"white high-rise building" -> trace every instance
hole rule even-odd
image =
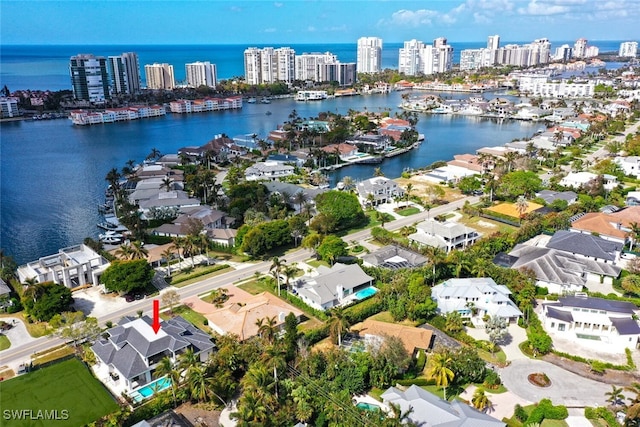
[[[244,60],[245,80],[247,84],[253,85],[257,85],[261,83],[261,50],[255,47],[249,47],[244,52]]]
[[[407,75],[417,75],[421,71],[420,67],[421,59],[421,50],[425,48],[425,44],[421,41],[414,39],[413,40],[404,42],[404,47],[399,49],[398,71]]]
[[[557,48],[556,48],[553,59],[557,61],[569,61],[571,58],[573,53],[573,49],[567,44],[565,44],[561,46]]]
[[[588,40],[584,38],[580,38],[575,42],[573,52],[573,57],[578,58],[582,58],[586,57],[587,41]]]
[[[500,40],[500,36],[498,35],[488,36],[487,47],[487,49],[494,50],[500,49],[499,48]]]
[[[320,67],[326,64],[338,64],[337,56],[329,52],[324,53],[305,53],[295,56],[295,79],[303,81],[312,81],[317,82],[324,81],[320,72]]]
[[[205,86],[213,88],[217,87],[217,69],[215,64],[212,64],[208,61],[203,62],[197,61],[199,62],[189,63],[185,65],[186,75],[186,82],[187,86],[196,88],[201,86]]]
[[[424,74],[443,73],[452,70],[453,56],[453,47],[447,44],[447,39],[443,37],[439,38],[435,39],[433,45],[434,49],[433,54],[433,67],[430,73],[426,73]]]
[[[132,94],[139,93],[141,85],[140,80],[140,69],[138,55],[132,52],[128,52],[118,56],[112,56],[108,57],[108,65],[111,82],[111,90],[113,94]]]
[[[283,47],[275,49],[275,53],[277,60],[277,81],[286,82],[292,82],[295,78],[295,50],[291,48],[287,47]]]
[[[476,70],[482,67],[484,52],[489,49],[466,49],[461,51],[460,56],[460,70],[464,71],[467,70]]]
[[[357,46],[357,72],[362,73],[376,73],[381,71],[382,50],[383,44],[382,39],[374,37],[363,37],[358,39]]]
[[[638,43],[634,41],[630,41],[628,42],[624,42],[620,44],[619,52],[619,56],[622,57],[637,57]]]
[[[145,65],[146,84],[148,89],[171,90],[175,88],[174,67],[167,63],[157,63]]]
[[[588,58],[597,57],[599,54],[599,48],[595,46],[588,46],[585,51],[585,57]]]
[[[262,49],[252,47],[246,49],[244,53],[245,67],[245,79],[248,84],[254,85],[281,81],[290,82],[294,80],[295,74],[295,51],[288,47],[284,47],[275,49],[272,47],[266,47]]]

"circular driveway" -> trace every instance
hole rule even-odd
[[[510,365],[498,371],[503,383],[507,389],[522,398],[534,402],[540,401],[541,399],[548,398],[556,405],[577,406],[606,406],[605,393],[611,391],[611,385],[602,383],[588,379],[567,371],[550,363],[541,360],[521,359],[512,361]],[[528,381],[528,374],[542,372],[546,374],[551,381],[551,386],[542,388],[535,386]]]

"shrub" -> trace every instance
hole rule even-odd
[[[422,372],[423,371],[426,364],[427,357],[425,352],[424,350],[420,350],[417,358],[415,366],[415,370],[418,372]]]
[[[500,377],[499,377],[498,373],[491,369],[487,369],[486,374],[484,380],[484,385],[486,388],[493,389],[497,388],[501,383]]]
[[[514,408],[514,415],[519,421],[523,422],[528,419],[528,415],[526,411],[520,404],[516,404]]]

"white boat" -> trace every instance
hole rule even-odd
[[[247,103],[251,104],[255,104],[256,102],[256,98],[252,98],[254,97],[250,98],[247,101]]]
[[[102,243],[109,244],[121,244],[124,239],[124,235],[117,233],[113,231],[107,231],[106,233],[100,234],[98,235],[99,239]]]
[[[322,100],[327,99],[328,96],[326,91],[318,90],[303,90],[297,92],[296,97],[296,101],[307,101]]]
[[[266,104],[270,104],[271,102],[267,97],[263,97],[261,100],[261,103]]]

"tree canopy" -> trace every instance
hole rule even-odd
[[[349,228],[363,224],[366,218],[358,199],[354,194],[332,190],[319,195],[315,198],[318,214],[310,226],[321,233],[328,233]]]
[[[505,174],[500,180],[500,182],[496,192],[498,195],[507,199],[515,199],[520,196],[530,196],[542,188],[542,182],[536,173],[529,171],[515,171]]]
[[[71,292],[67,287],[51,282],[39,284],[41,290],[37,298],[23,297],[23,303],[29,315],[41,321],[48,321],[55,315],[68,310],[69,306],[73,304],[73,300]]]
[[[143,259],[137,260],[117,260],[112,262],[110,266],[106,269],[101,278],[101,281],[108,290],[123,293],[127,293],[132,291],[144,289],[151,281],[154,275],[154,271],[147,261]]]

